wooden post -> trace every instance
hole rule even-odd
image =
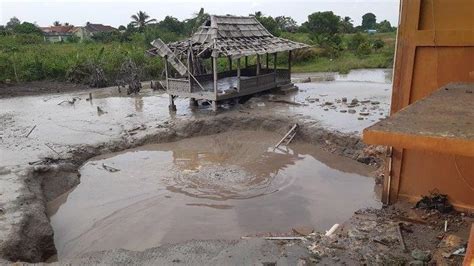
[[[217,57],[215,56],[212,57],[213,67],[213,72],[214,90],[214,100],[212,103],[212,107],[213,111],[217,111],[217,105],[218,87],[218,82],[217,65]]]
[[[229,70],[232,71],[232,59],[229,55],[228,60],[229,66]]]
[[[292,52],[290,49],[288,56],[288,67],[289,77],[288,77],[291,81],[291,66],[292,56]]]
[[[266,69],[269,69],[269,55],[270,54],[266,53]]]
[[[277,54],[276,51],[273,55],[274,72],[275,80],[275,84],[277,81]]]
[[[237,91],[240,92],[240,79],[241,75],[240,64],[240,59],[241,61],[240,56],[237,60]]]
[[[192,50],[190,49],[188,50],[187,59],[188,76],[189,86],[189,92],[192,93],[192,85],[191,76],[192,72],[191,65],[191,58]]]
[[[261,55],[257,54],[256,61],[257,66],[256,67],[256,74],[257,76],[260,75],[260,56]]]
[[[245,56],[245,68],[248,68],[248,56]]]
[[[169,80],[168,69],[168,65],[167,56],[165,56],[164,59],[165,72],[166,80],[166,89],[168,93],[169,93]],[[174,99],[173,95],[169,94],[169,105],[169,110],[172,111],[176,111],[176,106],[174,103]]]

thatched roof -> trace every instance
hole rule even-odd
[[[211,15],[207,21],[188,39],[181,41],[168,44],[171,50],[178,54],[188,49],[190,45],[197,54],[209,49],[215,55],[237,58],[250,55],[280,52],[310,47],[308,45],[273,36],[255,17],[251,16],[246,17],[236,16],[221,16]],[[159,53],[154,53],[152,48],[149,52],[156,54]]]

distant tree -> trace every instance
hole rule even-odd
[[[27,22],[23,22],[23,23],[17,25],[13,28],[13,32],[15,33],[28,34],[42,34],[42,32],[35,24]]]
[[[293,18],[285,16],[277,16],[279,17],[275,17],[275,20],[279,29],[282,31],[290,32],[294,32],[297,31],[298,27],[297,23]]]
[[[371,13],[367,13],[362,16],[362,25],[361,25],[363,30],[374,29],[376,29],[376,18],[375,14]]]
[[[13,28],[21,23],[19,19],[16,17],[12,17],[7,23],[5,28],[8,29],[13,29]]]
[[[62,25],[66,26],[70,26],[71,25],[67,22],[66,22]]]
[[[156,19],[149,19],[150,17],[149,15],[142,11],[140,11],[136,14],[131,16],[132,20],[131,24],[140,30],[142,30],[144,27],[152,22],[156,22]]]
[[[123,31],[127,29],[124,25],[120,25],[118,28],[118,30]]]
[[[161,29],[179,34],[179,35],[184,34],[185,28],[185,27],[184,23],[180,21],[176,18],[171,16],[166,16],[165,19],[159,22],[158,25]]]
[[[270,16],[264,16],[261,11],[257,11],[254,15],[257,20],[272,34],[276,36],[279,36],[281,33],[281,31],[278,24],[274,18]]]
[[[394,31],[394,29],[391,25],[389,21],[385,20],[384,20],[379,23],[378,23],[376,27],[377,31],[382,32],[390,32]]]
[[[184,33],[187,34],[191,34],[191,33],[196,31],[200,26],[204,24],[205,21],[209,18],[209,14],[205,12],[204,8],[200,8],[199,12],[195,13],[194,14],[192,18],[188,19],[187,19],[183,22],[184,28]]]
[[[313,13],[308,16],[308,20],[306,26],[310,32],[314,34],[319,35],[323,34],[331,36],[338,33],[341,21],[340,17],[336,15],[331,11],[327,11],[323,12],[317,12]]]
[[[354,27],[352,22],[353,22],[351,18],[347,16],[345,16],[340,23],[340,32],[345,33],[353,33],[354,31]]]
[[[61,23],[58,21],[54,21],[53,24],[53,26],[61,26]]]

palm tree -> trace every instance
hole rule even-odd
[[[139,29],[143,29],[146,25],[152,22],[156,22],[158,20],[154,19],[148,19],[150,16],[144,12],[142,11],[140,11],[136,14],[131,16],[132,20],[131,24],[135,27],[138,27]]]
[[[61,26],[61,23],[58,21],[54,21],[53,24],[53,26]]]

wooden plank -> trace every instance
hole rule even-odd
[[[387,119],[379,122],[372,126],[364,130],[363,140],[368,144],[387,145],[400,148],[426,150],[435,152],[474,156],[474,109],[472,105],[474,102],[474,84],[453,84],[442,88],[427,97],[412,104],[396,113]]]

